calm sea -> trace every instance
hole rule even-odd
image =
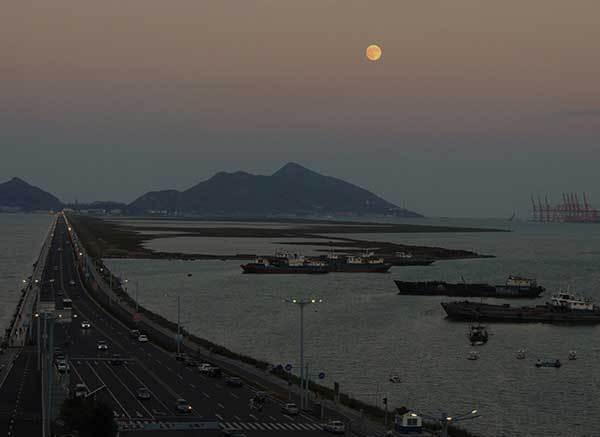
[[[308,310],[305,319],[305,351],[311,374],[325,373],[324,384],[340,383],[342,390],[377,405],[387,396],[393,406],[407,405],[433,415],[443,411],[451,415],[478,409],[483,417],[470,422],[463,422],[464,426],[485,436],[600,436],[600,403],[597,398],[600,386],[600,327],[574,327],[537,324],[493,324],[489,326],[492,335],[488,344],[479,348],[479,361],[466,360],[471,347],[466,339],[468,325],[445,320],[440,297],[405,297],[397,295],[393,279],[420,280],[431,279],[481,281],[502,284],[510,273],[534,276],[549,290],[546,296],[564,287],[600,300],[600,226],[591,225],[541,224],[487,220],[435,220],[426,223],[510,228],[509,233],[407,234],[372,235],[367,238],[411,244],[474,250],[497,258],[438,262],[429,267],[394,267],[389,274],[332,274],[321,276],[278,276],[242,275],[238,263],[217,261],[147,261],[121,260],[107,261],[110,266],[129,280],[130,293],[135,294],[136,285],[141,304],[172,319],[176,317],[176,294],[181,295],[183,324],[190,331],[235,350],[274,363],[291,364],[298,370],[299,354],[299,310],[283,301],[290,297],[320,297],[324,302]],[[272,253],[282,242],[251,239],[165,238],[150,243],[151,247],[167,250],[203,253],[249,252]],[[565,364],[560,370],[534,368],[537,359],[560,359]],[[516,351],[522,348],[527,350],[527,360],[516,360]],[[395,385],[387,381],[392,374],[401,376],[402,382]],[[566,361],[569,350],[577,350],[577,361]],[[312,249],[297,247],[308,254]]]
[[[32,273],[32,265],[37,259],[43,240],[46,235],[52,219],[51,215],[35,214],[0,214],[0,262],[0,328],[4,333],[4,329],[8,324],[20,297],[20,291],[23,286],[22,281]]]
[[[503,282],[510,273],[534,276],[549,290],[545,297],[563,287],[600,300],[600,225],[550,225],[488,220],[437,220],[429,223],[511,228],[511,233],[370,235],[368,239],[470,250],[497,256],[491,259],[438,262],[429,267],[394,267],[389,274],[340,274],[295,276],[243,275],[236,261],[107,260],[107,265],[128,281],[130,294],[138,293],[141,304],[174,320],[176,316],[176,295],[181,295],[183,325],[190,331],[232,349],[277,364],[291,364],[297,372],[299,359],[299,311],[283,300],[292,297],[319,297],[324,302],[308,309],[305,315],[305,355],[312,374],[325,373],[324,384],[340,383],[342,390],[377,405],[387,396],[392,406],[406,405],[433,415],[443,411],[453,416],[477,408],[483,416],[463,426],[486,436],[600,436],[600,403],[597,398],[600,386],[600,327],[576,327],[535,324],[491,324],[489,344],[478,348],[480,360],[468,361],[467,324],[446,321],[438,297],[399,297],[392,279],[432,279]],[[247,252],[272,253],[282,241],[190,238],[165,238],[149,244],[164,249],[205,253]],[[22,270],[14,274],[16,285],[22,271],[26,274],[49,221],[30,225],[30,251]],[[3,225],[4,233],[14,238],[4,246],[13,252],[15,230],[24,225],[13,215],[13,223]],[[561,369],[536,369],[535,359],[560,359],[564,364]],[[527,350],[527,360],[517,360],[514,355],[521,347]],[[577,350],[577,361],[566,361],[569,350]],[[400,376],[402,383],[394,384],[387,381],[392,374]],[[309,254],[312,249],[297,247]],[[26,220],[41,220],[33,215]]]

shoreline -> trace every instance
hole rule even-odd
[[[171,259],[178,260],[249,260],[259,256],[268,256],[271,254],[244,253],[226,254],[214,254],[159,251],[147,248],[146,244],[151,241],[163,238],[195,238],[199,237],[240,238],[259,238],[282,239],[275,244],[310,246],[317,247],[316,251],[324,253],[332,251],[341,254],[356,254],[369,250],[382,257],[388,262],[397,266],[408,265],[395,255],[400,252],[411,253],[413,261],[421,261],[426,264],[441,260],[449,260],[483,258],[493,258],[494,256],[464,250],[448,249],[439,247],[417,246],[373,240],[365,240],[350,238],[351,234],[393,234],[433,232],[447,233],[464,232],[509,232],[504,230],[489,229],[441,227],[437,226],[385,224],[380,223],[362,224],[335,222],[335,227],[332,223],[314,222],[310,227],[300,223],[297,227],[283,228],[205,227],[180,228],[176,227],[142,227],[123,224],[88,216],[70,215],[70,220],[77,225],[80,234],[88,243],[88,252],[95,258]],[[297,238],[310,241],[293,242],[289,238]],[[328,234],[348,234],[348,237],[334,236]],[[142,234],[138,231],[157,232],[152,234]]]

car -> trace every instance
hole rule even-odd
[[[342,421],[338,420],[333,420],[326,423],[328,424],[323,425],[323,430],[331,433],[338,434],[344,434],[345,432],[345,425]]]
[[[217,367],[218,366],[213,366],[207,374],[209,376],[215,378],[219,378],[222,376],[222,372],[221,368]]]
[[[138,342],[148,342],[149,340],[147,336],[147,335],[144,334],[140,334],[138,337]]]
[[[67,362],[64,360],[59,360],[56,362],[56,366],[59,373],[66,373],[69,371],[69,367]]]
[[[110,364],[113,365],[119,365],[123,364],[124,361],[120,354],[113,354],[109,361]]]
[[[80,326],[81,326],[82,329],[90,329],[91,327],[91,323],[88,321],[82,321]]]
[[[88,393],[88,391],[86,385],[81,383],[77,383],[74,390],[74,397],[77,398],[82,397],[86,397]]]
[[[176,353],[175,355],[175,359],[178,361],[184,361],[188,360],[188,355],[185,353]]]
[[[177,412],[185,414],[189,414],[192,412],[192,408],[190,404],[184,399],[180,398],[176,400],[176,404],[175,408]]]
[[[141,334],[139,330],[137,329],[134,329],[130,330],[130,336],[135,339],[137,339]]]
[[[282,406],[281,410],[284,414],[291,415],[297,415],[299,414],[299,410],[298,406],[294,403],[286,403]]]
[[[207,374],[210,372],[213,367],[211,364],[207,363],[202,363],[198,365],[198,370],[200,373]]]
[[[151,398],[151,396],[150,392],[147,387],[142,387],[144,386],[140,387],[139,387],[136,392],[137,398],[142,400],[146,400]]]
[[[225,383],[230,386],[235,387],[241,387],[243,386],[243,382],[240,377],[230,376],[225,379]]]
[[[189,358],[185,361],[185,366],[190,367],[197,367],[199,365],[197,361],[193,359]]]
[[[98,340],[97,343],[97,349],[100,350],[108,350],[108,345],[105,341],[101,340]]]

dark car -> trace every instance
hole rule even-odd
[[[123,364],[124,361],[122,357],[118,354],[113,354],[109,361],[109,363],[112,365],[119,365]]]
[[[185,353],[176,353],[175,355],[175,359],[178,361],[184,361],[188,360],[188,355]]]
[[[217,367],[218,366],[213,366],[209,371],[207,374],[208,374],[208,376],[215,378],[219,378],[222,376],[222,372],[221,368]]]
[[[197,367],[199,364],[196,360],[189,358],[186,360],[185,361],[185,366],[192,367]]]
[[[243,386],[243,382],[240,377],[230,376],[225,379],[225,383],[230,386],[235,387],[241,387]]]

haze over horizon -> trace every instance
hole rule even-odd
[[[109,1],[93,3],[59,0],[10,3],[0,18],[0,92],[3,100],[0,115],[0,183],[15,175],[58,196],[63,201],[115,200],[129,202],[150,190],[188,188],[220,171],[242,171],[270,175],[289,160],[368,189],[389,201],[429,216],[508,217],[515,209],[522,218],[528,211],[530,194],[547,194],[555,203],[563,191],[589,192],[594,206],[600,207],[599,171],[600,77],[600,4],[592,1],[510,1],[493,3],[459,0],[450,3],[356,2],[208,1],[168,3],[156,0]],[[366,61],[363,50],[373,42],[384,48],[379,62]]]

